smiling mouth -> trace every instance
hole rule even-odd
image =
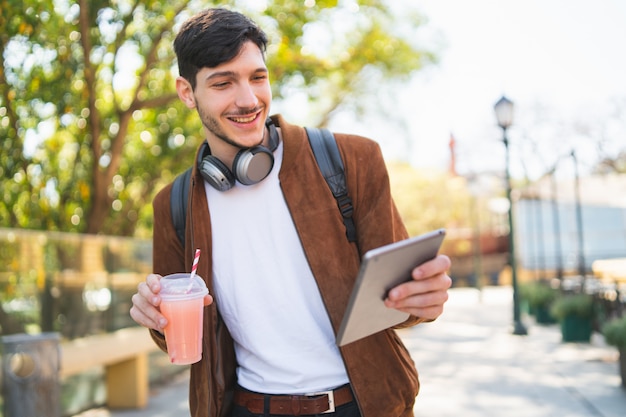
[[[252,115],[244,117],[245,116],[237,116],[229,117],[229,119],[237,123],[249,123],[253,121],[259,117],[260,113],[260,111]]]

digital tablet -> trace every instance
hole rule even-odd
[[[389,290],[402,283],[411,279],[411,271],[417,266],[436,257],[445,235],[445,229],[439,229],[419,236],[410,238],[371,250],[364,255],[358,276],[345,313],[337,335],[337,345],[341,346],[404,322],[408,319],[409,314],[385,306],[384,301]]]

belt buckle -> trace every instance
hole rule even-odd
[[[324,391],[307,394],[305,394],[305,396],[309,396],[311,397],[323,395],[327,395],[327,397],[329,405],[329,409],[319,414],[324,414],[336,412],[335,411],[334,393],[333,390],[327,390],[329,391]]]

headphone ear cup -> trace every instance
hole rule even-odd
[[[235,184],[235,177],[225,164],[217,158],[212,155],[205,155],[199,163],[199,169],[203,178],[216,189],[220,191],[226,191],[232,188]]]
[[[257,146],[252,148],[239,151],[235,157],[233,164],[233,175],[241,184],[250,185],[258,183],[268,176],[273,167],[274,159],[272,151],[262,146]]]

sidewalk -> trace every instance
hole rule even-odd
[[[626,417],[626,389],[622,388],[618,368],[616,349],[605,345],[601,336],[595,334],[590,344],[562,343],[558,325],[538,326],[530,318],[523,318],[528,330],[528,336],[516,336],[511,333],[512,311],[512,295],[510,287],[487,287],[481,291],[466,288],[452,289],[443,315],[434,323],[423,324],[400,332],[416,363],[420,376],[422,388],[415,405],[416,416],[443,417],[554,417]],[[143,410],[111,411],[104,409],[92,410],[75,417],[181,417],[187,415],[187,381],[184,374],[180,379],[153,391],[147,408]]]
[[[473,289],[454,289],[445,312],[436,322],[419,326],[403,332],[402,336],[411,351],[421,376],[422,389],[416,403],[416,414],[440,417],[456,416],[473,417],[520,416],[545,417],[611,417],[626,416],[626,390],[622,388],[618,368],[616,349],[605,345],[602,337],[594,334],[591,344],[573,343],[562,343],[558,325],[538,326],[530,318],[523,319],[529,331],[527,336],[512,335],[512,293],[510,288],[488,287],[480,293]]]

